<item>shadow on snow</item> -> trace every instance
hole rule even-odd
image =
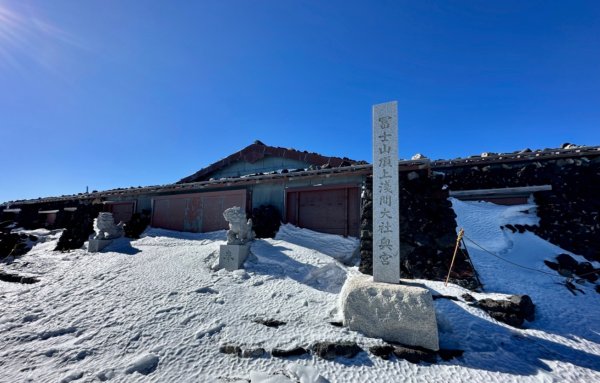
[[[249,259],[246,263],[246,271],[272,276],[276,278],[289,278],[318,290],[330,293],[339,293],[346,278],[346,271],[341,267],[332,259],[330,263],[320,267],[300,262],[285,254],[285,251],[291,251],[291,249],[286,247],[273,245],[266,241],[262,240],[255,240],[251,247],[255,260]]]
[[[466,367],[497,372],[519,375],[536,375],[539,370],[552,371],[552,368],[543,360],[549,360],[567,363],[594,370],[600,369],[600,356],[572,348],[568,346],[535,336],[496,322],[491,318],[480,317],[472,314],[456,302],[449,300],[436,300],[435,304],[440,336],[440,348],[457,348],[465,350],[464,356],[454,362]],[[434,293],[438,293],[433,289],[429,288]]]

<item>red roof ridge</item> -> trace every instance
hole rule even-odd
[[[348,166],[360,164],[366,164],[366,162],[353,160],[346,157],[324,156],[320,154],[306,151],[300,151],[295,149],[269,146],[257,140],[252,144],[202,169],[191,175],[180,180],[176,183],[188,183],[202,181],[206,180],[207,176],[237,161],[245,161],[250,163],[254,163],[268,156],[278,157],[306,162],[310,165],[322,167],[322,166],[335,167]]]

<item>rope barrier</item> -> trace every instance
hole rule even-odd
[[[551,277],[555,282],[555,278],[562,276],[553,273],[549,273],[541,270],[521,265],[517,263],[504,258],[488,250],[464,234],[464,230],[462,227],[458,234],[455,248],[451,263],[445,283],[445,286],[447,286],[459,247],[464,256],[469,259],[468,255],[465,252],[460,245],[461,243],[467,249],[464,239],[468,240],[474,245],[486,253],[495,257],[505,262],[524,269],[540,273]],[[567,279],[562,283],[557,283],[565,286],[572,294],[577,295],[576,290],[584,294],[586,293],[582,290],[577,288],[572,282],[575,278],[572,276],[563,276]],[[590,272],[577,275],[580,278],[596,273],[600,272],[600,269],[596,269]],[[473,264],[471,263],[476,276],[477,274]],[[577,283],[580,279],[576,279]],[[478,280],[480,285],[482,283]]]
[[[541,270],[532,268],[525,266],[519,264],[506,259],[486,249],[465,235],[464,234],[464,238],[468,240],[485,252],[495,257],[515,266],[525,269],[538,272],[544,274],[549,275],[553,277],[555,277],[558,275],[551,273],[545,272]]]
[[[506,259],[486,249],[473,240],[467,236],[463,234],[464,238],[468,240],[476,246],[485,252],[510,264],[514,265],[521,268],[537,272],[555,277],[558,275],[551,273],[521,265]],[[587,273],[576,275],[581,278],[585,276],[600,272],[600,269],[596,269],[592,271]]]

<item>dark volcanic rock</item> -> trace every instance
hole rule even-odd
[[[390,345],[377,345],[369,348],[369,351],[374,355],[382,358],[386,360],[390,358],[391,355],[394,350],[394,347]]]
[[[274,349],[271,351],[271,355],[275,357],[287,357],[300,356],[308,353],[308,350],[305,349],[301,347],[298,347],[287,350],[279,349]]]
[[[13,274],[7,273],[0,271],[0,280],[7,282],[18,283],[27,284],[31,284],[39,282],[39,279],[35,278],[36,277],[22,276],[17,274]]]
[[[29,238],[27,235],[21,235],[14,233],[8,233],[0,232],[0,258],[8,257],[9,255],[14,257],[18,257],[23,255],[27,253],[31,248],[28,246],[27,242]]]
[[[239,346],[231,345],[221,345],[219,349],[219,352],[226,354],[234,354],[240,356],[242,351],[240,347]]]
[[[412,363],[436,363],[438,354],[443,360],[447,361],[462,356],[465,350],[453,349],[441,349],[437,352],[417,347],[412,347],[404,345],[397,345],[385,344],[370,347],[369,350],[372,354],[386,360],[388,360],[393,353],[397,358],[406,360]]]
[[[333,342],[320,342],[312,345],[312,350],[315,354],[324,359],[331,360],[337,357],[352,358],[356,356],[356,355],[363,350],[354,342],[341,342],[337,343]]]
[[[275,319],[268,319],[258,318],[253,321],[256,323],[261,324],[268,327],[278,328],[280,326],[287,324],[286,322],[277,320]]]
[[[464,354],[464,350],[456,349],[441,349],[438,351],[438,355],[445,361],[460,357]]]
[[[515,224],[514,226],[517,230],[518,232],[522,234],[523,232],[524,234],[526,230],[525,226],[519,224]]]
[[[77,210],[72,213],[64,222],[65,229],[58,241],[55,251],[67,251],[80,248],[93,232],[93,220],[97,217],[99,212],[104,208],[101,204],[82,205],[77,206]]]
[[[528,295],[514,295],[509,297],[509,301],[514,304],[518,305],[518,310],[525,320],[531,322],[535,320],[535,306],[531,299]]]
[[[590,262],[583,262],[579,263],[575,270],[575,274],[583,278],[592,283],[598,280],[598,272],[594,272],[596,271],[593,266]]]
[[[528,295],[516,295],[509,297],[509,300],[493,300],[489,298],[483,299],[478,301],[478,306],[489,314],[492,318],[510,325],[514,327],[521,327],[524,321],[524,320],[531,321],[535,320],[535,306]]]
[[[436,363],[437,360],[436,353],[433,351],[423,349],[411,348],[404,346],[393,346],[393,353],[397,358],[407,360],[408,362],[416,364],[421,362],[430,363]]]
[[[547,261],[549,260],[544,260],[544,263],[551,269],[557,271],[559,270],[559,264],[555,262]]]
[[[575,269],[575,274],[579,276],[584,275],[590,273],[594,271],[593,265],[589,262],[580,262]]]
[[[245,358],[257,358],[262,356],[265,354],[265,350],[262,348],[257,348],[253,349],[245,349],[241,351],[241,354],[239,354],[240,357]]]
[[[467,293],[466,293],[462,295],[461,294],[461,299],[462,298],[467,302],[475,302],[476,300],[473,296]]]
[[[556,257],[556,259],[560,269],[568,270],[574,273],[578,265],[578,262],[571,256],[567,254],[563,253]]]
[[[447,299],[455,301],[458,301],[458,298],[454,296],[446,295],[437,294],[433,294],[432,297],[433,300],[442,299]]]

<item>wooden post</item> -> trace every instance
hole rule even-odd
[[[454,264],[456,255],[462,239],[464,234],[464,229],[461,228],[458,235],[455,247],[454,252],[449,270],[445,283],[445,286],[447,286],[450,276],[450,274]]]

